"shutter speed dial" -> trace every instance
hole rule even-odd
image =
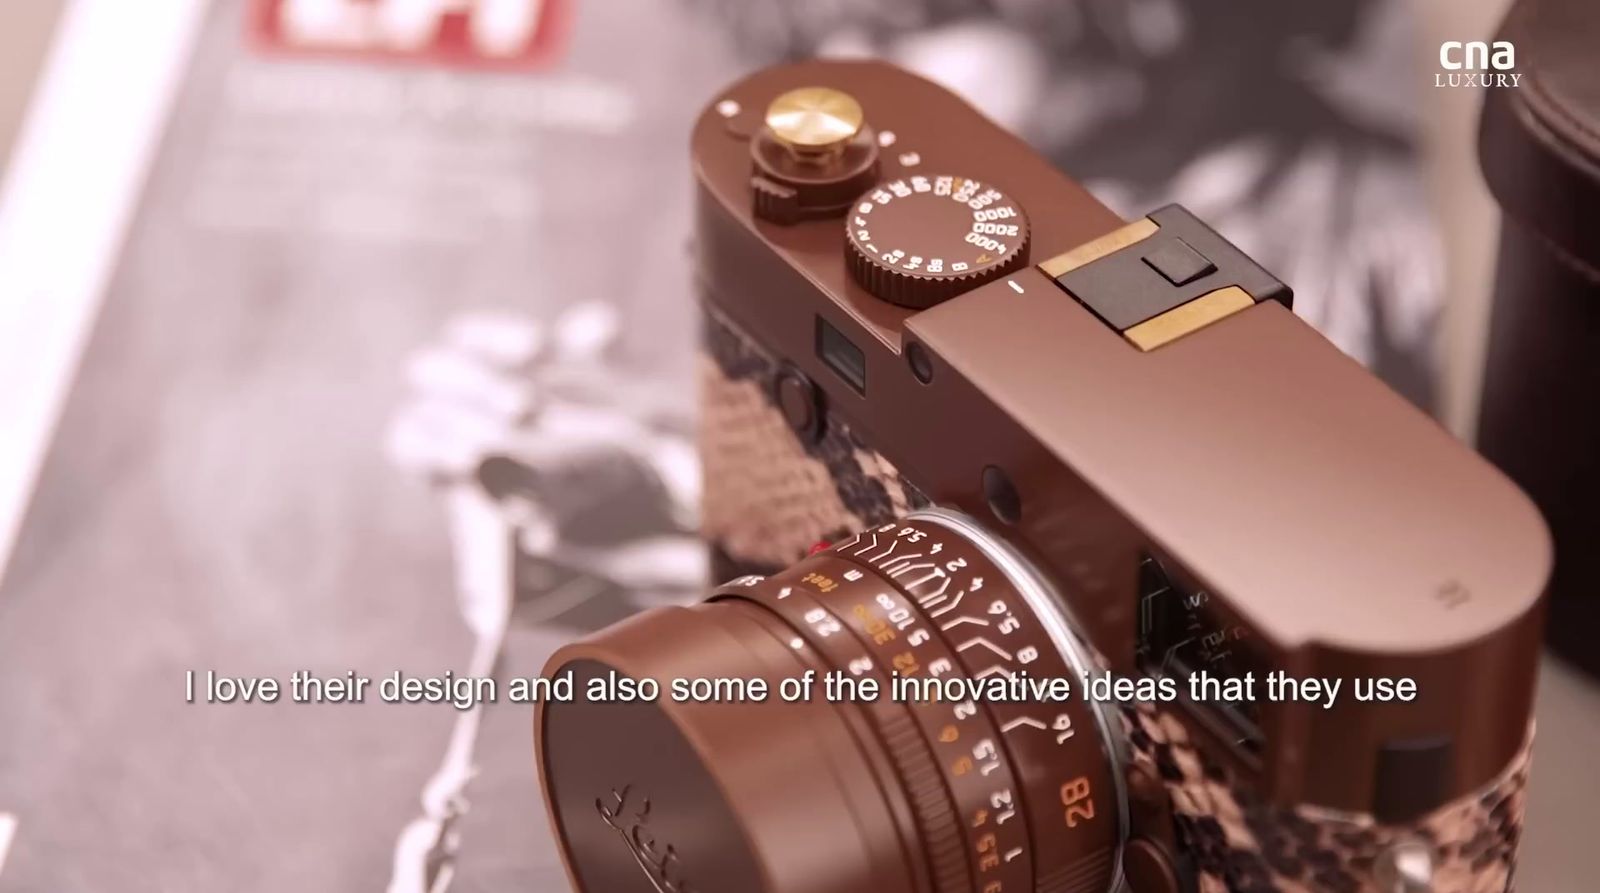
[[[912,175],[884,182],[860,197],[847,214],[847,261],[857,282],[878,297],[898,305],[919,309],[929,307],[1016,269],[1026,262],[1029,239],[1028,223],[1020,204],[994,187],[977,180],[949,175]]]

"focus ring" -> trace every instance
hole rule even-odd
[[[1008,818],[1003,803],[1018,796],[1017,779],[1009,760],[997,747],[1001,736],[985,710],[973,702],[907,700],[907,706],[934,753],[951,796],[968,856],[974,866],[974,887],[984,893],[1032,893],[1030,845],[1025,818],[1013,812]],[[828,575],[848,580],[856,577],[864,582],[848,584],[833,596],[842,603],[854,597],[857,601],[845,615],[882,665],[889,666],[909,681],[961,675],[958,657],[925,623],[916,607],[893,585],[830,553],[817,557]]]
[[[971,893],[972,889],[959,820],[931,747],[910,717],[908,707],[883,700],[856,704],[873,724],[910,801],[935,893]],[[798,588],[785,578],[796,574],[796,567],[769,578],[741,578],[718,588],[710,599],[739,598],[769,610],[799,632],[810,645],[838,668],[849,667],[852,661],[867,657],[864,644],[851,633],[820,635],[817,628],[829,620],[845,631],[848,625],[810,592]],[[845,637],[861,649],[843,647]],[[878,674],[880,684],[886,692],[888,682]],[[807,619],[818,614],[824,615],[821,621]]]
[[[980,541],[946,522],[913,516],[869,530],[834,545],[831,553],[891,582],[916,606],[955,654],[963,674],[976,679],[1023,676],[1082,682],[1073,678],[1080,669],[1060,650],[1023,588],[1033,579],[1024,568],[1003,566]],[[1082,693],[1047,705],[1036,700],[994,699],[978,706],[1002,732],[997,738],[1017,778],[1014,803],[1028,818],[1031,864],[1041,892],[1047,881],[1064,891],[1105,889],[1115,877],[1124,811],[1102,719]]]
[[[929,838],[927,852],[936,889],[967,889],[968,867],[962,855],[962,845],[957,826],[958,820],[928,745],[905,710],[868,711],[876,716],[885,744],[899,771],[914,809]]]

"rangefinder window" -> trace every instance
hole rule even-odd
[[[863,351],[835,327],[819,316],[817,322],[816,348],[818,356],[837,374],[857,392],[864,395],[866,391],[866,363]]]

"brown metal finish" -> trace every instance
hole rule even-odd
[[[764,70],[719,95],[695,126],[698,256],[709,320],[737,346],[719,372],[760,363],[769,371],[736,386],[774,406],[771,427],[805,445],[801,474],[842,482],[850,459],[871,470],[856,490],[880,496],[868,529],[771,576],[734,579],[702,606],[656,610],[561,649],[547,669],[585,679],[761,678],[769,682],[835,670],[863,679],[1071,682],[1066,699],[696,702],[548,703],[535,718],[540,772],[574,886],[590,893],[1096,893],[1128,879],[1168,891],[1270,881],[1367,891],[1369,868],[1415,831],[1441,846],[1440,883],[1455,889],[1503,889],[1514,851],[1550,541],[1530,502],[1488,466],[1292,315],[1284,286],[1252,263],[1243,299],[1196,269],[1221,269],[1218,236],[1175,207],[1128,226],[1020,143],[941,88],[879,63],[817,62]],[[1199,651],[1201,663],[1341,679],[1347,688],[1335,705],[1267,701],[1230,713],[1215,702],[1124,705],[1116,717],[1084,697],[1082,673],[1178,675],[1152,639],[1152,598],[1182,598],[1184,622],[1212,623],[1235,654]],[[1026,221],[969,279],[929,274],[927,261],[968,245],[969,222]],[[981,205],[926,206],[943,171],[981,178],[995,193]],[[1348,686],[1367,677],[1412,677],[1420,694],[1411,702],[1358,702]],[[1141,300],[1117,304],[1118,269],[1146,276]],[[1150,275],[1185,289],[1174,304]],[[877,491],[888,471],[901,501]]]
[[[697,124],[692,142],[700,194],[698,251],[708,301],[772,352],[793,362],[820,386],[828,405],[933,500],[984,517],[983,469],[1003,468],[1022,497],[1021,517],[1003,535],[1053,579],[1090,642],[1120,672],[1133,673],[1137,568],[1144,553],[1155,550],[1185,569],[1253,629],[1263,663],[1297,676],[1413,676],[1422,694],[1413,703],[1263,704],[1263,751],[1246,760],[1226,740],[1213,742],[1275,801],[1369,811],[1380,754],[1393,743],[1440,737],[1451,742],[1441,795],[1460,794],[1490,781],[1517,754],[1530,711],[1541,595],[1550,564],[1548,533],[1528,500],[1481,459],[1366,373],[1279,303],[1258,303],[1148,353],[1127,342],[1036,269],[1023,269],[918,314],[879,299],[854,281],[839,243],[837,216],[779,227],[753,216],[745,138],[710,111]],[[826,82],[858,99],[872,127],[897,135],[881,160],[883,181],[929,171],[966,171],[1017,198],[1029,218],[1034,256],[1051,257],[1115,231],[1125,224],[1070,180],[952,95],[909,74],[876,63],[808,63],[762,71],[718,96],[755,109],[792,87]],[[814,351],[818,318],[850,337],[864,354],[864,389],[848,386]],[[932,362],[929,383],[917,380],[901,353],[908,340],[919,340]]]
[[[657,682],[663,695],[653,704],[560,703],[543,706],[537,723],[541,773],[578,889],[626,889],[639,875],[670,888],[700,891],[834,889],[793,885],[772,850],[785,845],[783,826],[761,805],[782,802],[811,812],[832,833],[858,835],[878,853],[861,853],[862,843],[841,849],[853,857],[836,867],[863,880],[872,866],[893,866],[895,849],[917,865],[907,876],[933,893],[1094,893],[1111,888],[1119,870],[1125,811],[1113,732],[1078,689],[1086,668],[1068,663],[1055,619],[1038,613],[1040,581],[1000,563],[970,536],[932,516],[912,518],[863,533],[770,577],[743,577],[720,586],[705,605],[651,612],[555,654],[549,672],[574,672],[581,685],[612,672]],[[801,711],[773,696],[766,704],[668,703],[673,678],[764,678],[775,693],[783,670],[796,677],[807,669],[875,679],[881,686],[876,700],[826,702],[819,689]],[[1066,681],[1063,699],[893,699],[892,680]],[[789,782],[769,783],[762,771],[805,776],[820,788],[800,796]],[[808,840],[806,847],[835,856],[834,844]],[[707,840],[738,841],[713,855]],[[885,796],[886,807],[869,808],[871,796]],[[1019,585],[1034,586],[1031,602]]]
[[[611,893],[742,893],[759,890],[805,893],[857,893],[864,888],[899,893],[929,893],[924,843],[911,824],[910,813],[883,749],[857,712],[823,702],[677,703],[664,693],[673,678],[761,678],[776,692],[781,681],[828,664],[807,646],[793,647],[793,632],[763,609],[738,602],[652,610],[563,649],[551,660],[551,673],[572,671],[579,683],[609,674],[659,682],[663,695],[650,703],[598,703],[586,697],[540,705],[535,722],[539,773],[552,823],[559,831],[566,865],[575,889]]]

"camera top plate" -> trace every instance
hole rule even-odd
[[[986,469],[1004,468],[1022,501],[1019,512],[996,513],[998,531],[1055,578],[1084,632],[1114,670],[1136,673],[1138,566],[1151,553],[1172,561],[1252,630],[1257,662],[1298,676],[1410,676],[1425,695],[1406,704],[1263,705],[1261,721],[1268,750],[1252,763],[1275,798],[1366,809],[1383,754],[1422,740],[1445,741],[1450,788],[1464,791],[1493,777],[1522,745],[1536,672],[1540,599],[1552,564],[1548,532],[1530,501],[1492,467],[1293,315],[1270,279],[1219,261],[1213,248],[1157,252],[1133,237],[1063,271],[1053,261],[1125,228],[1124,222],[1032,150],[944,89],[890,66],[869,62],[810,62],[764,70],[727,89],[696,122],[691,148],[699,191],[697,260],[706,302],[773,355],[814,382],[828,416],[841,420],[935,501],[987,518]],[[788,90],[821,85],[858,100],[878,151],[876,176],[886,182],[928,172],[978,178],[1020,204],[1032,234],[1028,264],[921,311],[882,300],[850,272],[844,203],[780,221],[756,212],[763,168],[751,160],[769,102]],[[1190,287],[1206,264],[1233,270],[1247,300],[1227,300],[1141,345],[1132,332],[1173,310],[1158,303],[1121,315],[1113,266],[1138,264],[1176,288]],[[1173,225],[1160,211],[1141,230]]]

